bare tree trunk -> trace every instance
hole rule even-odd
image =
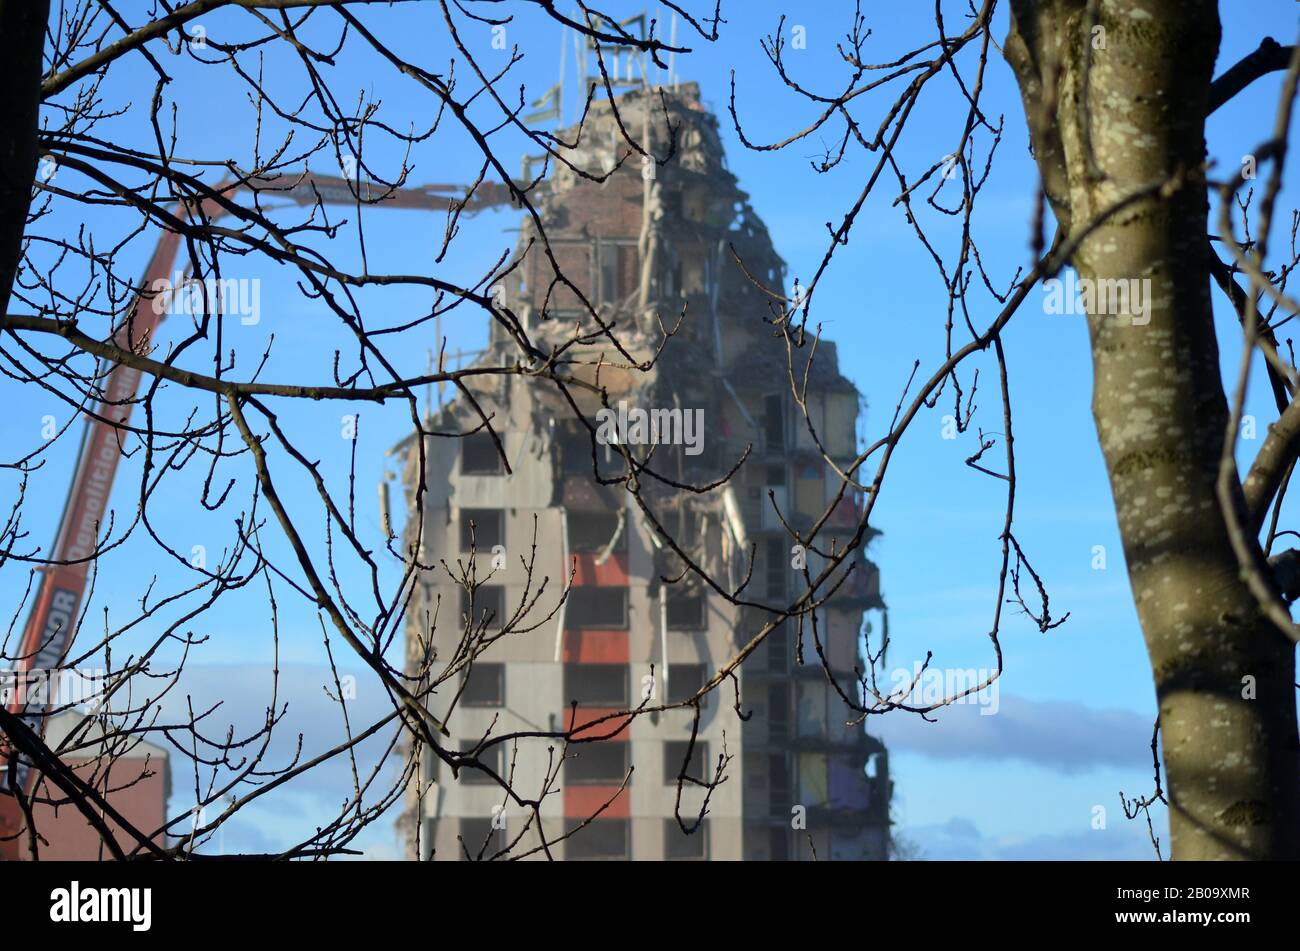
[[[1173,856],[1178,859],[1275,859],[1300,857],[1300,751],[1296,729],[1293,644],[1264,618],[1241,576],[1214,488],[1228,418],[1209,297],[1204,122],[1220,31],[1214,0],[1101,0],[1013,0],[1012,26],[1005,53],[1017,75],[1048,199],[1065,234],[1076,233],[1122,200],[1141,194],[1086,237],[1072,260],[1081,282],[1100,292],[1124,286],[1116,308],[1096,292],[1088,313],[1094,367],[1093,412],[1111,483],[1132,589],[1153,669],[1169,792]]]
[[[38,114],[41,86],[42,60],[49,10],[49,0],[0,0],[0,62],[5,63],[6,89],[0,100],[0,327],[7,308],[18,266],[37,162]]]

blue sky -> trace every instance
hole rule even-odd
[[[1002,628],[1005,661],[997,716],[980,716],[976,706],[950,708],[932,725],[898,713],[871,723],[892,747],[896,822],[927,858],[1151,857],[1145,829],[1122,818],[1118,795],[1150,792],[1149,732],[1155,709],[1149,671],[1129,592],[1105,472],[1090,418],[1091,368],[1083,318],[1045,314],[1035,293],[1005,333],[1018,449],[1017,538],[1050,589],[1054,614],[1072,613],[1066,624],[1045,634],[1012,609]],[[884,535],[874,543],[893,634],[889,666],[909,666],[933,650],[937,667],[988,668],[995,662],[988,641],[999,564],[1004,485],[962,464],[977,449],[974,429],[1002,430],[992,357],[966,367],[982,369],[973,431],[953,441],[940,436],[951,398],[918,419],[893,462],[875,522]],[[944,293],[931,260],[892,201],[896,191],[883,180],[814,297],[812,317],[839,346],[841,367],[867,398],[869,437],[881,434],[915,360],[931,368],[943,354]],[[816,175],[808,164],[840,126],[777,154],[746,151],[724,114],[721,121],[728,161],[795,277],[808,278],[826,250],[826,221],[839,221],[874,159],[854,152],[831,174]],[[750,141],[777,140],[806,125],[816,113],[777,82],[757,42],[776,27],[783,4],[757,0],[724,6],[720,40],[677,58],[677,75],[700,83],[706,104],[725,112],[732,68],[738,85],[737,108]],[[987,270],[1003,285],[1028,260],[1034,177],[1018,95],[1007,67],[994,52],[986,79],[985,110],[1005,118],[1005,132],[976,217],[976,235]],[[244,591],[203,617],[192,687],[196,697],[225,695],[232,722],[259,718],[268,694],[271,650],[259,609],[265,592]],[[326,372],[338,339],[322,306],[301,296],[284,269],[250,261],[238,275],[262,278],[262,321],[228,331],[246,362],[276,335],[265,379],[306,381]],[[182,152],[249,159],[250,125],[244,91],[219,70],[200,70],[167,56],[180,102]],[[313,612],[282,593],[280,658],[291,708],[287,738],[301,728],[308,748],[324,746],[338,733],[320,702],[324,657]],[[328,771],[228,825],[224,847],[262,850],[286,845],[346,791],[346,775]],[[819,3],[791,15],[786,24],[806,27],[807,49],[787,52],[787,65],[801,83],[828,93],[847,79],[834,47],[850,24],[851,3]],[[1280,79],[1261,80],[1209,120],[1210,152],[1224,177],[1269,134]],[[391,272],[427,271],[445,220],[437,213],[387,211],[364,218],[369,254]],[[431,121],[431,100],[365,56],[344,54],[328,75],[341,102],[366,94],[382,100],[382,115],[398,125]],[[913,115],[897,155],[913,175],[952,151],[965,112],[951,82],[936,82]],[[1266,31],[1285,44],[1298,24],[1293,0],[1229,0],[1222,5],[1223,41],[1217,73],[1255,47]],[[169,515],[160,529],[182,552],[203,543],[213,559],[230,538],[229,515],[194,512],[194,477],[181,474],[165,483],[156,509]],[[404,408],[363,408],[357,449],[359,520],[378,538],[373,488],[387,466],[382,452],[410,430]],[[498,210],[462,222],[462,234],[436,274],[463,281],[486,270],[514,241],[512,213]],[[96,605],[124,618],[156,566],[162,583],[182,574],[158,562],[151,542],[137,536],[103,567]],[[933,38],[929,4],[863,3],[871,30],[864,55],[879,63]],[[516,71],[532,98],[558,77],[559,30],[530,13],[507,26],[507,38],[527,55]],[[349,445],[337,435],[343,407],[286,406],[283,423],[318,454],[330,478],[346,477]],[[422,62],[445,62],[447,44],[433,12],[365,10],[377,33]],[[105,86],[107,102],[134,107],[99,133],[127,144],[147,134],[143,108],[154,88],[148,64],[133,56]],[[450,131],[414,154],[413,183],[469,181],[478,167],[464,140]],[[52,537],[72,459],[70,441],[50,452],[49,479],[33,488],[28,526],[34,544]],[[30,448],[43,415],[67,413],[47,397],[5,380],[0,393],[23,411],[0,417],[2,444]],[[406,289],[360,297],[384,315],[429,306],[428,296]],[[480,318],[467,314],[443,323],[451,348],[474,349],[486,336]],[[303,89],[299,64],[278,50],[264,67],[287,99]],[[107,212],[76,208],[56,211],[56,228],[112,226]],[[306,483],[278,464],[302,518],[321,524]],[[124,465],[113,500],[126,518],[141,471],[135,459]],[[1224,366],[1236,368],[1235,319],[1217,295]],[[873,130],[894,96],[883,92],[860,99],[855,116]],[[463,36],[487,66],[495,55],[488,26],[467,23]],[[373,855],[397,854],[392,826],[381,823],[363,839]],[[214,40],[241,28],[243,13],[203,21]],[[1272,404],[1256,379],[1248,407],[1266,427]],[[354,228],[328,247],[336,258],[358,262]],[[975,324],[987,324],[999,307],[989,295],[973,294]],[[401,369],[420,372],[426,360],[423,345],[397,354]],[[369,581],[354,565],[342,567],[344,584],[363,594]],[[141,269],[154,240],[146,233],[128,251]],[[524,146],[504,138],[500,153],[512,171]],[[368,712],[382,711],[384,700],[363,688],[357,703]],[[961,5],[946,4],[950,33],[960,30]],[[376,141],[376,159],[392,167],[398,153]],[[953,257],[953,232],[939,228],[939,248]],[[192,404],[168,395],[161,404],[179,415]],[[1107,809],[1106,829],[1093,829],[1096,806]],[[188,805],[186,780],[177,779],[176,803]],[[136,20],[146,4],[126,3],[121,12]],[[1096,545],[1106,550],[1105,569],[1094,568]],[[990,143],[981,135],[975,142],[980,162]],[[575,72],[569,48],[570,116]],[[994,36],[1006,36],[1005,9]],[[474,88],[460,67],[461,91]]]

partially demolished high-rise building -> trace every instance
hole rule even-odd
[[[738,600],[784,606],[804,590],[801,556],[815,575],[819,556],[795,549],[790,530],[807,531],[834,501],[843,483],[836,471],[855,456],[859,394],[839,372],[833,343],[792,349],[773,325],[773,294],[786,284],[785,266],[726,165],[716,123],[691,83],[670,90],[629,92],[617,99],[619,120],[660,155],[666,151],[665,118],[676,127],[674,156],[660,167],[629,161],[600,183],[560,166],[537,189],[546,247],[525,217],[515,266],[496,290],[547,350],[586,331],[587,341],[565,350],[565,373],[603,389],[608,409],[593,388],[507,374],[467,379],[477,409],[462,394],[431,415],[429,428],[443,434],[475,430],[486,412],[503,442],[509,473],[486,431],[458,439],[426,436],[421,560],[425,566],[409,614],[407,654],[413,671],[432,655],[434,671],[465,664],[465,641],[486,648],[431,695],[429,709],[448,722],[454,744],[468,750],[486,736],[571,729],[598,719],[599,742],[570,744],[535,738],[486,757],[525,799],[542,796],[541,821],[549,842],[596,817],[548,851],[555,858],[743,859],[886,859],[891,788],[885,747],[865,731],[828,681],[809,627],[787,619],[701,705],[694,748],[690,708],[612,721],[607,715],[650,703],[688,699],[759,632],[772,615],[722,596],[684,566],[663,533]],[[427,755],[401,823],[412,857],[446,859],[528,854],[539,848],[535,821],[480,770],[451,768]],[[848,579],[817,612],[817,637],[840,688],[853,697],[864,629],[882,608],[877,570],[859,547]],[[605,172],[628,151],[608,101],[588,115],[573,164]],[[845,490],[814,542],[824,551],[851,538],[860,518],[861,494]],[[654,428],[660,438],[649,463],[668,480],[640,477],[640,504],[627,491],[624,447],[644,456]],[[417,445],[402,444],[409,527],[416,510]],[[471,543],[476,553],[474,604],[444,568],[468,561]],[[517,349],[496,327],[482,361],[513,363]],[[626,356],[592,322],[583,298],[614,328]],[[674,488],[667,480],[700,487],[723,479],[750,448],[733,478],[705,493]],[[708,784],[724,753],[726,780],[713,788],[677,780],[681,772]],[[676,814],[692,826],[707,793],[707,814],[697,833],[683,835]],[[529,611],[508,636],[493,638],[523,607]],[[572,589],[563,606],[555,606],[574,566]],[[483,632],[466,639],[465,615]],[[556,282],[555,265],[574,285]]]

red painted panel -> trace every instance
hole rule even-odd
[[[561,721],[567,726],[572,716],[576,728],[574,738],[587,740],[597,737],[602,737],[612,741],[626,742],[629,738],[627,726],[631,721],[632,717],[613,718],[597,723],[602,718],[621,712],[620,708],[580,707],[573,713],[566,707]]]
[[[598,555],[594,553],[577,553],[572,556],[576,562],[575,585],[586,586],[625,587],[629,585],[628,558],[626,553],[612,554],[601,564],[596,564]]]
[[[630,806],[631,794],[629,788],[624,788],[620,794],[618,784],[608,785],[566,785],[564,789],[564,814],[566,818],[590,818],[608,802],[609,804],[595,821],[606,818],[630,818]]]
[[[565,632],[563,658],[564,662],[572,663],[628,664],[630,657],[628,634],[626,630],[569,630]]]

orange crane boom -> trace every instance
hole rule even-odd
[[[57,673],[69,653],[95,550],[121,456],[119,429],[128,423],[141,371],[118,363],[109,370],[102,399],[88,419],[50,563],[41,569],[41,580],[10,677],[12,694],[5,705],[39,735],[43,735],[47,710],[54,704]],[[468,196],[463,186],[443,185],[393,189],[370,186],[345,178],[308,173],[251,179],[213,189],[226,197],[242,188],[303,205],[372,203],[372,207],[443,210],[459,207],[465,214],[510,203],[513,193],[509,185],[481,181]],[[16,834],[21,817],[9,787],[10,764],[17,777],[16,786],[30,793],[34,778],[26,758],[18,755],[9,765],[10,744],[0,736],[0,816],[0,839]],[[157,297],[144,293],[136,298],[130,319],[119,326],[113,341],[127,350],[147,346],[166,309],[154,306]],[[154,290],[169,279],[180,246],[180,234],[168,231],[162,235],[144,274],[142,288]],[[220,217],[225,210],[218,200],[208,197],[197,203],[206,219]],[[0,858],[8,858],[17,841],[0,842]]]

